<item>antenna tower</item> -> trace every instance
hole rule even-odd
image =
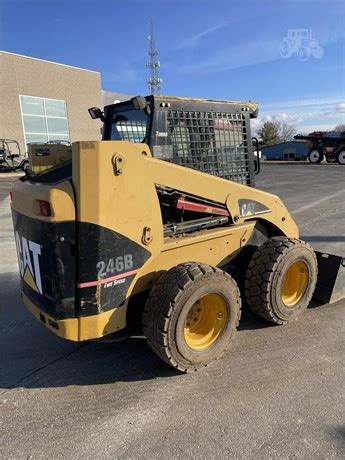
[[[161,95],[161,89],[163,81],[158,75],[158,68],[160,67],[160,63],[157,59],[158,52],[156,49],[152,18],[150,18],[150,24],[149,45],[149,51],[148,49],[149,61],[145,64],[150,70],[150,77],[147,83],[149,88],[150,94],[155,95]]]

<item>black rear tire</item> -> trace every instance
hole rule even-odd
[[[233,339],[240,317],[241,302],[239,290],[234,280],[225,272],[217,268],[202,263],[189,263],[179,265],[164,273],[153,288],[145,305],[143,319],[143,329],[149,345],[160,358],[171,366],[183,372],[194,371],[217,359],[226,351]]]
[[[341,150],[343,151],[340,151],[337,157],[337,160],[340,165],[345,165],[345,150]]]
[[[258,315],[267,320],[276,324],[285,324],[294,320],[305,311],[309,304],[315,289],[318,274],[316,256],[311,246],[301,240],[284,237],[273,237],[260,246],[254,254],[248,266],[245,284],[245,294],[248,305]]]
[[[24,171],[25,172],[28,168],[29,170],[30,164],[29,166],[29,161],[25,160],[22,164],[21,167],[22,171]]]
[[[320,164],[323,159],[323,153],[316,149],[313,149],[309,151],[308,156],[308,161],[312,164]]]

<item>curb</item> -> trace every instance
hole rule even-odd
[[[7,173],[0,173],[0,179],[5,178],[18,178],[24,176],[24,173],[22,172],[11,172]]]
[[[327,162],[314,165],[310,163],[307,161],[289,161],[279,160],[261,160],[260,163],[262,165],[269,165],[267,164],[276,165],[304,165],[309,165],[314,167],[325,166],[335,166],[340,167],[343,166],[337,163],[327,163]]]

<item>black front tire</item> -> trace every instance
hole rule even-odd
[[[245,288],[246,299],[249,306],[256,314],[267,320],[276,324],[285,324],[294,320],[307,309],[315,289],[318,274],[316,256],[310,245],[300,240],[286,237],[273,237],[260,246],[254,254],[249,264],[246,275]]]
[[[144,308],[143,323],[144,333],[152,350],[166,363],[182,372],[194,371],[217,359],[226,351],[233,339],[240,318],[241,304],[240,292],[234,280],[225,272],[217,268],[202,263],[190,263],[179,265],[164,273],[152,289]],[[224,322],[221,330],[210,345],[196,349],[191,346],[186,337],[186,324],[189,325],[188,320],[189,313],[200,300],[213,295],[221,299],[224,315],[219,320]],[[212,304],[205,310],[214,315],[219,316],[217,302]]]
[[[308,161],[312,164],[319,164],[323,160],[323,156],[322,152],[316,149],[313,149],[309,151],[308,156]]]

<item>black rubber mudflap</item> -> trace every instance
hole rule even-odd
[[[327,303],[333,303],[345,297],[345,260],[343,257],[317,251],[315,251],[318,263],[318,279],[313,298],[314,299],[320,302]]]

